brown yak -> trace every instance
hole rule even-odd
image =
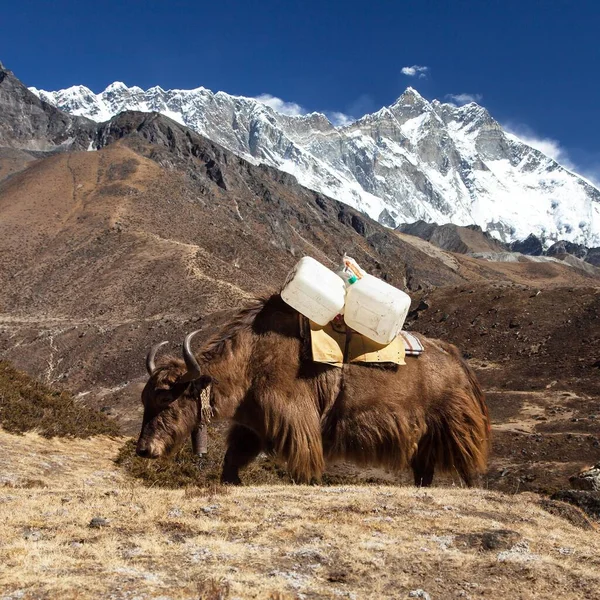
[[[184,342],[184,361],[170,357],[162,366],[155,367],[156,345],[148,353],[147,364],[150,377],[142,393],[144,407],[143,426],[137,445],[137,455],[149,458],[167,456],[177,450],[191,434],[201,426],[200,393],[210,385],[210,401],[215,418],[232,420],[222,474],[222,482],[240,484],[239,469],[249,464],[263,450],[286,461],[289,474],[295,482],[320,481],[326,461],[350,461],[360,465],[375,465],[395,470],[412,467],[415,484],[425,486],[431,485],[434,470],[456,471],[468,486],[473,485],[474,477],[485,470],[489,444],[490,426],[484,396],[474,374],[453,345],[419,336],[426,350],[419,358],[406,358],[406,366],[347,364],[343,368],[312,362],[300,332],[299,314],[283,302],[279,295],[274,295],[243,310],[195,356],[190,349],[191,333]]]

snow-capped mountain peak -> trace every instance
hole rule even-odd
[[[122,82],[118,81],[116,81],[111,84],[104,90],[104,94],[114,93],[116,92],[120,92],[128,89],[126,85]],[[141,89],[134,86],[134,87],[130,89],[133,91],[135,89]]]
[[[532,233],[549,242],[562,239],[591,246],[600,246],[600,191],[590,183],[504,130],[485,108],[474,102],[460,106],[434,100],[430,102],[410,87],[391,105],[336,128],[324,114],[314,112],[297,116],[281,114],[258,99],[230,95],[200,87],[193,90],[164,90],[159,85],[146,90],[116,82],[97,95],[83,85],[55,92],[30,89],[39,97],[69,113],[104,121],[125,110],[154,111],[165,114],[254,163],[264,163],[293,174],[304,185],[347,203],[388,225],[421,219],[440,223],[451,222],[461,225],[477,224],[503,241],[523,239]]]

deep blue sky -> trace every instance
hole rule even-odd
[[[549,138],[584,172],[600,180],[600,4],[597,0],[493,1],[338,1],[233,0],[143,1],[27,0],[3,2],[0,14],[0,60],[28,85],[51,91],[81,83],[98,92],[117,79],[140,87],[187,88],[202,86],[241,95],[271,94],[310,110],[339,111],[357,116],[393,102],[409,84],[428,98],[444,99],[447,94],[481,95],[481,101],[499,121],[541,139]],[[428,66],[426,78],[403,76],[403,66]]]

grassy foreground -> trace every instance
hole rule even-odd
[[[543,509],[537,496],[525,494],[510,496],[484,490],[379,486],[348,486],[310,487],[285,484],[231,488],[216,485],[175,490],[148,487],[125,476],[114,461],[124,440],[101,437],[84,440],[47,439],[33,433],[16,436],[0,430],[0,521],[3,525],[0,540],[0,598],[204,598],[209,600],[243,598],[398,598],[413,597],[450,598],[597,598],[600,587],[600,534],[583,518],[579,526]]]

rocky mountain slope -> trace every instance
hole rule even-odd
[[[37,152],[86,149],[89,145],[96,126],[94,122],[84,117],[70,115],[41,100],[29,92],[17,78],[0,63],[0,148],[9,148]]]
[[[14,169],[0,184],[0,252],[4,258],[0,272],[0,346],[4,355],[47,381],[60,381],[92,402],[107,395],[132,409],[144,371],[140,355],[160,336],[178,342],[201,318],[208,331],[249,298],[278,288],[297,259],[306,253],[333,267],[346,250],[370,271],[401,287],[415,288],[461,281],[463,277],[350,207],[300,186],[293,177],[269,167],[253,165],[162,115],[124,112],[107,123],[95,125],[92,135],[99,152],[60,152],[35,160],[36,156],[0,152],[0,173]],[[23,102],[24,115],[33,95],[18,88],[10,102]],[[61,137],[70,126],[68,118],[53,125]],[[28,147],[29,140],[16,135],[12,145]],[[46,133],[45,125],[31,135],[40,140]]]
[[[405,234],[423,239],[441,249],[472,256],[494,262],[554,262],[561,261],[577,270],[586,272],[593,276],[600,277],[600,248],[590,248],[561,240],[544,249],[542,241],[532,234],[525,239],[511,244],[506,244],[497,240],[478,226],[460,226],[452,224],[441,225],[421,221],[399,225],[395,230],[401,234]]]
[[[429,242],[442,249],[463,254],[475,252],[501,252],[506,251],[507,247],[477,226],[470,226],[464,227],[451,224],[439,225],[435,223],[429,223],[422,221],[417,221],[413,223],[399,225],[396,230],[401,233],[416,236]]]
[[[502,129],[485,108],[473,103],[460,107],[426,100],[411,87],[393,104],[343,127],[334,127],[324,115],[316,113],[295,117],[277,113],[257,100],[199,88],[192,90],[164,90],[158,86],[145,90],[116,82],[98,95],[82,85],[51,93],[31,88],[41,98],[74,115],[81,115],[102,122],[125,110],[157,111],[165,114],[254,163],[266,164],[294,175],[301,184],[349,204],[389,226],[417,220],[464,225],[476,224],[499,239],[507,242],[526,238],[531,232],[543,239],[545,246],[560,239],[595,247],[600,245],[600,191],[583,179]]]

